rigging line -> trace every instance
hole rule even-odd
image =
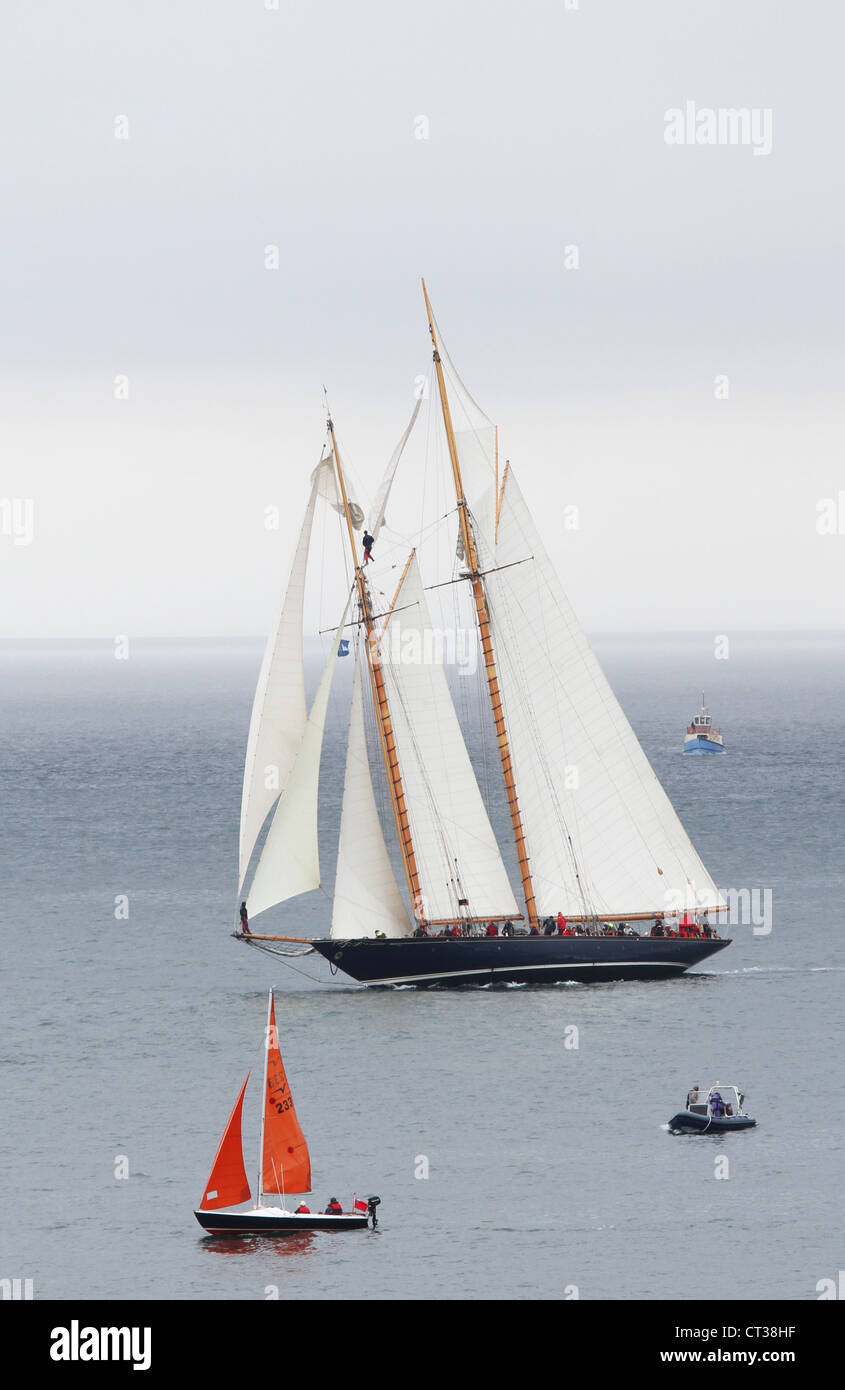
[[[419,542],[451,516],[457,514],[458,508],[454,507],[435,518],[418,532],[416,542],[411,535],[406,537],[404,533],[385,522],[379,534],[379,544],[382,544],[382,537],[386,531],[398,539],[393,542],[389,542],[387,546],[387,554],[407,552],[408,549],[419,549]]]
[[[372,614],[373,620],[389,617],[394,612],[399,612],[404,611],[408,608],[414,606],[413,604],[407,604],[393,609],[383,613]],[[360,627],[363,625],[360,617],[351,620],[344,624],[344,630],[348,627]],[[327,632],[337,632],[337,626],[319,630],[321,635]]]
[[[514,567],[534,560],[535,556],[531,555],[502,566],[493,566],[487,569],[478,571],[478,577],[484,577],[489,574]],[[423,586],[426,592],[450,585],[466,583],[474,577],[467,571],[456,578],[436,584]]]

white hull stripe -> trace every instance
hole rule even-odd
[[[367,980],[366,984],[414,983],[418,981],[430,979],[454,979],[460,976],[479,975],[488,975],[498,973],[514,973],[518,971],[560,971],[564,966],[552,964],[522,965],[514,967],[488,967],[477,969],[442,971],[410,976]],[[686,969],[682,962],[672,961],[623,962],[615,961],[606,962],[587,962],[579,963],[573,967],[578,970],[616,968],[635,969],[650,968],[654,966],[679,969]],[[338,962],[335,967],[344,971],[343,963]]]

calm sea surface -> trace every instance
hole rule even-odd
[[[712,967],[671,982],[460,991],[361,990],[310,956],[289,966],[231,940],[242,763],[260,644],[134,644],[129,661],[115,661],[110,643],[0,646],[3,931],[1,1277],[33,1279],[35,1298],[263,1298],[269,1285],[283,1298],[557,1298],[576,1285],[582,1298],[816,1298],[816,1282],[845,1267],[842,1226],[845,873],[845,638],[737,635],[727,660],[715,660],[711,637],[597,637],[594,646],[639,738],[713,876],[723,888],[772,891],[772,932],[741,925]],[[383,1198],[378,1232],[230,1243],[205,1239],[193,1217],[223,1125],[247,1067],[260,1068],[268,985],[275,984],[282,1049],[311,1153],[317,1203],[371,1190]],[[738,1082],[759,1128],[729,1137],[673,1138],[663,1127],[693,1083]],[[324,880],[332,884],[350,664],[341,663],[332,703],[322,779]],[[683,758],[682,735],[703,687],[730,751],[719,758]],[[328,930],[329,898],[317,893],[265,917],[269,929],[320,935]],[[244,1111],[248,1174],[255,1171],[259,1102],[251,1084]],[[117,896],[128,895],[129,920],[115,919]],[[579,1028],[578,1050],[564,1047],[569,1024]],[[124,1155],[129,1178],[114,1176]],[[727,1156],[729,1177],[714,1176]]]

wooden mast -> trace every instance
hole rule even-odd
[[[538,919],[529,861],[515,783],[498,677],[493,650],[486,596],[479,572],[480,567],[463,487],[459,460],[432,310],[424,280],[422,284],[433,347],[433,355],[456,493],[466,563],[470,573],[494,721],[526,904],[528,919],[533,922]]]
[[[328,424],[337,477],[342,498],[355,575],[362,618],[367,632],[366,646],[372,691],[385,767],[391,794],[391,801],[408,888],[416,920],[423,921],[422,895],[389,707],[387,694],[375,630],[371,600],[363,565],[359,563],[351,520],[348,499],[332,420],[329,415]]]

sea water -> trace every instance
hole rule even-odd
[[[111,643],[5,644],[0,648],[3,906],[1,1277],[31,1281],[34,1298],[535,1298],[817,1298],[817,1284],[841,1268],[844,830],[843,802],[845,643],[840,635],[736,634],[727,660],[715,660],[710,636],[597,636],[594,646],[646,752],[711,873],[723,889],[758,891],[756,919],[732,927],[733,945],[691,974],[671,981],[453,991],[363,990],[312,955],[286,963],[230,939],[237,909],[236,854],[243,756],[261,643],[134,643],[129,661],[116,661]],[[268,986],[275,985],[281,1047],[312,1158],[315,1205],[374,1191],[383,1198],[377,1232],[228,1241],[205,1238],[193,1218],[223,1126],[249,1066],[260,1077]],[[729,1136],[672,1137],[664,1127],[694,1083],[737,1082],[759,1127]],[[332,885],[351,663],[340,662],[331,704],[321,782],[323,880]],[[259,928],[308,936],[328,932],[330,897],[319,891],[265,915]],[[726,743],[725,757],[684,758],[682,735],[703,688]],[[490,791],[500,839],[508,825],[489,742],[469,719],[475,762]],[[247,1172],[255,1176],[260,1088],[249,1086],[244,1114]],[[456,700],[466,718],[469,684]]]

